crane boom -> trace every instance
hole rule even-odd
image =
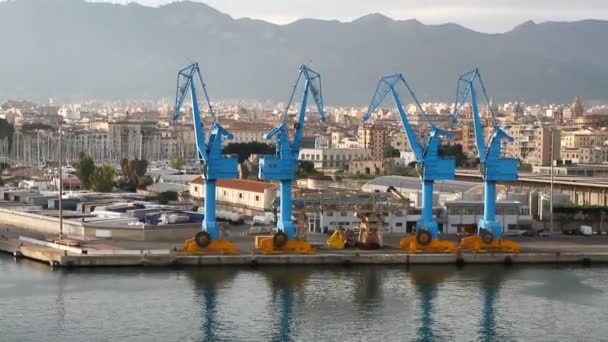
[[[202,167],[202,175],[205,185],[204,217],[202,227],[202,231],[197,234],[194,240],[200,248],[215,248],[224,252],[233,252],[237,250],[228,242],[219,238],[219,233],[216,222],[216,180],[221,179],[229,179],[238,178],[238,159],[233,156],[222,156],[222,138],[232,139],[233,135],[218,123],[210,101],[209,96],[198,63],[194,63],[178,71],[175,107],[173,118],[174,123],[180,118],[180,110],[189,91],[192,103],[192,118],[199,161]],[[212,118],[212,122],[207,141],[205,139],[205,129],[200,110],[195,83],[196,79],[200,82],[200,86],[203,92],[208,111]],[[195,250],[186,246],[187,250]]]
[[[306,111],[309,97],[311,93],[322,122],[327,122],[324,112],[321,84],[321,77],[319,73],[311,69],[307,65],[302,65],[299,70],[299,74],[293,89],[279,125],[264,135],[265,139],[271,139],[276,137],[276,155],[266,155],[260,158],[259,178],[266,180],[280,180],[280,215],[277,225],[279,232],[276,236],[283,234],[282,239],[293,240],[296,236],[296,229],[291,218],[291,183],[295,178],[305,123]],[[294,100],[300,80],[304,80],[304,90],[297,120],[293,126],[294,130],[293,139],[290,142],[287,126],[288,112]]]
[[[461,75],[458,80],[456,96],[456,106],[453,118],[453,122],[457,121],[464,105],[470,95],[471,106],[475,136],[475,141],[480,161],[480,168],[484,181],[484,217],[478,221],[478,236],[462,239],[461,248],[475,250],[512,251],[519,251],[519,247],[514,242],[502,239],[504,234],[502,224],[496,220],[496,181],[516,181],[518,176],[518,160],[514,158],[502,158],[501,153],[503,141],[512,142],[513,138],[506,133],[500,126],[492,109],[486,89],[478,69],[477,68]],[[476,82],[481,89],[483,97],[491,114],[493,131],[486,143],[482,121],[479,112],[477,94],[475,86]]]
[[[400,245],[404,248],[414,252],[421,250],[445,252],[455,252],[455,247],[447,241],[439,241],[439,227],[437,222],[433,217],[433,185],[435,180],[447,180],[454,179],[455,167],[455,158],[440,157],[439,152],[442,136],[450,139],[453,135],[449,132],[438,128],[430,119],[418,100],[412,89],[402,74],[394,74],[380,78],[367,112],[363,117],[363,122],[369,120],[372,114],[389,94],[393,96],[409,145],[416,158],[419,175],[422,181],[422,215],[416,226],[418,235],[413,239],[409,237],[402,239]],[[422,114],[430,130],[425,147],[420,144],[418,137],[410,123],[396,88],[400,83],[405,87],[418,109]]]

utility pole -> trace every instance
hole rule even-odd
[[[550,174],[551,172],[550,191],[550,224],[549,233],[552,234],[553,232],[554,219],[553,202],[554,179],[554,128],[550,128],[551,138],[551,148],[550,153],[551,157]]]
[[[62,162],[63,157],[62,136],[62,123],[63,122],[59,121],[58,129],[59,135],[59,169],[58,173],[59,177],[59,230],[59,238],[62,239],[63,237],[63,203],[62,199],[63,195],[63,185]]]

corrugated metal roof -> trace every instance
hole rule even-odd
[[[371,186],[383,186],[387,187],[392,186],[399,189],[421,189],[421,180],[416,177],[392,176],[383,176],[374,179],[365,184],[364,188]],[[462,181],[434,181],[434,191],[452,193],[457,193],[466,192],[479,185],[479,183]]]
[[[147,191],[158,193],[164,192],[167,191],[174,191],[179,193],[182,192],[186,191],[189,189],[188,185],[182,184],[164,182],[162,183],[155,183],[147,187]]]

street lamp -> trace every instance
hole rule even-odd
[[[60,119],[58,123],[59,145],[59,161],[58,165],[59,171],[58,170],[59,182],[59,238],[62,239],[63,237],[63,203],[62,199],[63,195],[63,180],[62,165],[63,157],[62,134],[63,136],[62,127],[62,119]]]
[[[554,179],[554,128],[550,128],[550,132],[551,136],[550,140],[551,144],[550,149],[550,156],[551,160],[550,171],[551,176],[550,181],[550,224],[549,233],[552,234],[553,232],[554,219],[553,202]]]

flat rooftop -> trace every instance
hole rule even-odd
[[[554,184],[573,185],[579,185],[593,187],[604,187],[608,188],[608,177],[602,176],[595,177],[581,176],[562,176],[554,175]],[[520,172],[518,175],[518,180],[522,181],[544,183],[550,184],[551,180],[550,175],[527,172]],[[478,170],[456,170],[456,176],[479,177],[481,180],[481,175]]]
[[[394,176],[383,176],[374,179],[365,184],[364,187],[371,186],[385,186],[387,187],[392,186],[396,188],[407,189],[414,189],[418,190],[421,189],[421,180],[416,177]],[[466,192],[474,188],[479,186],[479,183],[473,182],[452,180],[454,181],[435,181],[434,186],[434,191],[449,193],[461,193]]]

